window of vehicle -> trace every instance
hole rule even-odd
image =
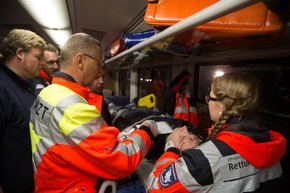
[[[259,112],[261,113],[279,117],[285,119],[290,119],[290,69],[289,65],[284,62],[277,60],[277,62],[273,61],[265,62],[261,63],[251,62],[244,63],[241,65],[234,65],[236,64],[228,65],[220,65],[200,66],[199,69],[198,94],[198,99],[203,100],[205,95],[209,94],[210,84],[214,77],[229,72],[238,71],[255,75],[260,81],[261,89],[262,93],[261,99],[261,103],[259,108]]]

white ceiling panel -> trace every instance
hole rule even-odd
[[[99,39],[104,49],[110,47],[111,42],[125,33],[127,33],[139,23],[143,21],[143,15],[147,4],[147,0],[67,0],[68,9],[73,33],[82,32],[88,33],[93,36]],[[41,29],[32,18],[16,0],[1,0],[0,5],[0,43],[12,28],[25,28],[36,32],[49,42],[54,43],[50,37]],[[140,27],[141,31],[150,28],[145,24]],[[136,21],[133,19],[140,17]],[[130,22],[134,21],[134,25]]]

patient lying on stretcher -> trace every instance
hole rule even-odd
[[[165,152],[168,148],[173,147],[175,147],[179,149],[181,156],[182,151],[187,150],[185,149],[190,149],[194,148],[199,145],[202,141],[202,139],[198,136],[194,134],[189,131],[188,130],[186,126],[182,126],[184,127],[179,127],[174,129],[172,133],[167,137],[164,150]]]
[[[154,140],[154,142],[146,156],[149,160],[157,160],[164,152],[164,148],[167,141],[170,141],[171,136],[179,135],[184,137],[184,143],[181,147],[178,142],[172,139],[172,144],[176,147],[181,148],[182,150],[193,143],[190,141],[193,134],[201,140],[199,129],[193,125],[181,119],[175,118],[169,115],[154,111],[145,107],[141,107],[136,104],[131,103],[126,106],[117,106],[113,103],[109,103],[109,108],[112,118],[113,125],[120,129],[119,139],[126,138],[134,129],[138,128],[142,121],[149,120],[154,120],[158,127],[158,136]],[[184,136],[189,134],[189,136],[187,137]],[[179,129],[181,128],[187,128],[185,129]],[[177,128],[178,132],[175,131]]]

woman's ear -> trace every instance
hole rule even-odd
[[[217,102],[218,107],[220,111],[221,112],[225,110],[225,107],[223,103],[221,102]]]

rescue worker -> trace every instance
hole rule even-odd
[[[210,94],[206,97],[206,101],[209,105],[210,117],[215,124],[210,131],[207,141],[196,147],[196,143],[188,143],[186,147],[181,140],[187,135],[180,132],[174,132],[168,142],[172,143],[166,145],[166,151],[158,160],[147,182],[149,185],[148,191],[152,193],[163,192],[202,192],[217,193],[268,192],[283,192],[283,184],[282,169],[279,161],[285,153],[287,143],[285,139],[281,134],[267,129],[259,125],[254,119],[253,115],[259,101],[258,81],[252,76],[240,73],[227,73],[220,77],[216,77],[212,83]]]
[[[103,94],[102,90],[103,92],[105,81],[106,70],[105,63],[101,68],[99,72],[93,82],[89,87],[92,91],[94,93],[103,96],[102,105],[102,115],[104,119],[108,125],[108,126],[112,126],[112,118],[108,108],[109,102],[108,100],[104,98]]]
[[[60,67],[59,53],[57,48],[51,44],[46,44],[45,48],[44,49],[44,58],[42,66],[42,68],[39,73],[39,75],[36,79],[35,77],[36,87],[36,95],[38,95],[41,90],[45,87],[51,84],[52,78],[55,73],[55,72],[59,71]]]
[[[91,84],[99,72],[102,64],[102,52],[100,42],[91,36],[84,33],[78,33],[71,36],[63,46],[61,52],[62,69],[53,76],[52,84],[43,89],[37,98],[31,110],[31,119],[30,126],[33,155],[33,161],[35,173],[35,193],[52,192],[84,192],[93,193],[97,192],[101,179],[120,179],[126,177],[133,172],[143,158],[150,149],[153,138],[157,136],[157,126],[155,122],[151,120],[144,121],[139,128],[135,130],[127,136],[122,138],[118,138],[119,132],[118,128],[108,126],[101,115],[102,96],[93,93],[91,89],[87,88]]]
[[[103,95],[103,92],[102,94],[105,84],[106,68],[105,63],[101,68],[98,74],[94,80],[92,85],[90,85],[90,87],[94,93],[101,95]]]

